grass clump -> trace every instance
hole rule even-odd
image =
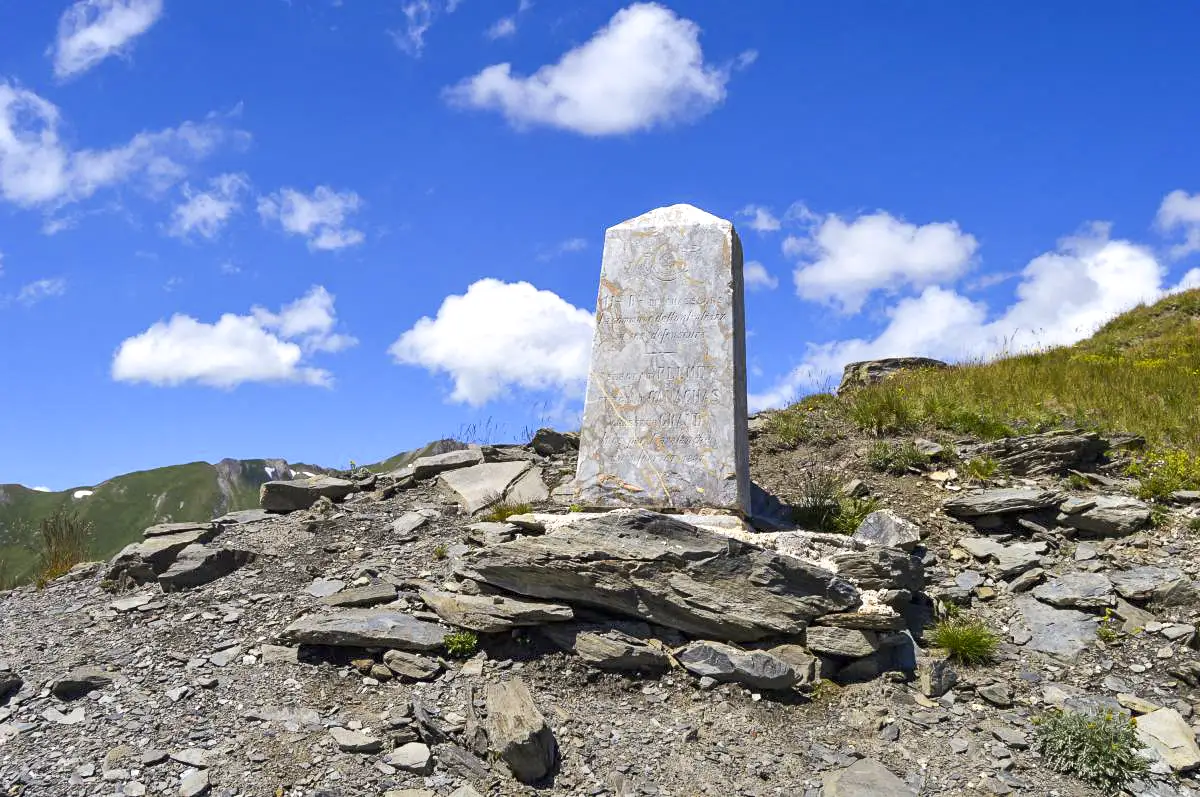
[[[511,517],[516,515],[527,514],[533,509],[530,503],[516,503],[502,502],[492,506],[489,510],[481,519],[486,522],[505,522]]]
[[[477,652],[479,642],[477,634],[471,631],[462,630],[447,634],[443,639],[443,643],[448,655],[454,658],[469,658]]]
[[[1001,638],[987,626],[982,620],[960,616],[946,617],[934,625],[928,637],[933,645],[946,650],[948,658],[961,664],[972,666],[988,663],[993,660]]]
[[[1188,529],[1193,532],[1200,533],[1200,516],[1198,516],[1190,519],[1187,524]]]
[[[439,560],[445,560],[448,556],[448,549],[447,545],[443,543],[440,543],[435,546],[432,552],[434,559]]]
[[[867,455],[867,463],[874,470],[895,475],[902,475],[914,468],[920,468],[928,463],[929,458],[918,449],[910,440],[902,443],[890,443],[883,441],[876,441],[870,448]]]
[[[803,443],[831,443],[843,437],[837,426],[844,415],[843,403],[831,394],[813,394],[785,409],[771,414],[766,422],[766,433],[783,448],[794,448]]]
[[[1170,449],[1151,452],[1146,456],[1131,463],[1126,472],[1139,480],[1138,496],[1144,499],[1161,499],[1166,498],[1175,491],[1200,489],[1200,451],[1192,453],[1182,449]]]
[[[856,498],[843,495],[838,476],[831,471],[811,469],[800,480],[800,498],[792,507],[792,521],[807,529],[848,535],[853,534],[866,516],[880,508],[880,501],[873,497]]]
[[[86,559],[93,524],[81,519],[78,514],[60,507],[39,523],[37,539],[39,554],[37,584],[41,586],[67,573],[73,567]]]
[[[1148,761],[1138,753],[1145,745],[1136,737],[1136,726],[1133,720],[1117,715],[1110,711],[1100,714],[1052,711],[1035,719],[1036,733],[1034,747],[1052,769],[1060,773],[1071,774],[1111,795],[1119,794],[1127,783],[1147,771]]]
[[[896,434],[918,428],[918,416],[910,400],[902,386],[890,384],[890,380],[855,392],[849,396],[847,410],[849,419],[860,429],[878,436],[889,434]]]
[[[975,457],[963,464],[963,472],[967,479],[971,481],[984,482],[997,476],[1000,469],[997,461],[989,457]]]
[[[881,508],[881,502],[875,497],[854,498],[850,497],[843,497],[838,500],[837,512],[830,521],[828,530],[847,535],[853,534],[867,516]]]

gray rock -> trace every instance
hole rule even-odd
[[[957,544],[977,559],[994,562],[998,573],[1002,577],[1012,577],[1035,567],[1039,564],[1048,547],[1044,541],[1017,543],[1006,545],[989,538],[975,537],[964,537]]]
[[[843,395],[866,386],[878,383],[899,373],[916,370],[950,368],[948,364],[939,360],[925,357],[892,357],[874,360],[853,362],[844,366],[843,374],[837,391],[838,395]]]
[[[210,754],[205,750],[194,747],[186,747],[169,754],[171,760],[196,768],[208,768],[211,764]]]
[[[248,711],[244,715],[246,719],[276,723],[292,732],[297,732],[300,728],[315,729],[321,729],[323,725],[320,716],[316,710],[293,707],[266,706]]]
[[[826,773],[823,777],[823,797],[917,797],[917,790],[909,786],[878,761],[873,759],[861,759],[848,767],[832,772]]]
[[[143,592],[115,600],[110,603],[110,607],[116,611],[123,613],[133,611],[149,604],[154,600],[154,596],[148,593]]]
[[[899,550],[884,548],[870,548],[863,551],[847,551],[834,554],[832,558],[836,573],[862,590],[878,590],[901,589],[916,593],[924,588],[923,568],[919,560]]]
[[[336,594],[346,587],[346,583],[344,581],[337,579],[316,578],[310,585],[307,590],[308,594],[314,597],[323,598]]]
[[[667,516],[643,510],[617,510],[606,514],[587,516],[558,527],[540,537],[524,537],[492,548],[465,552],[455,566],[460,575],[518,594],[598,607],[700,636],[745,642],[777,634],[797,634],[816,616],[859,606],[859,593],[849,582],[815,566],[700,529]]]
[[[1031,488],[1002,488],[960,494],[944,503],[943,508],[950,515],[961,518],[974,518],[984,516],[1023,512],[1035,512],[1057,506],[1063,499],[1056,491]]]
[[[291,623],[281,634],[281,639],[288,643],[341,646],[389,648],[420,651],[437,649],[441,646],[446,632],[436,624],[421,621],[395,608],[350,609],[335,613],[305,616]]]
[[[249,551],[226,547],[218,547],[201,544],[192,544],[183,549],[169,568],[157,577],[158,582],[164,592],[173,592],[203,585],[232,573],[245,564],[255,559],[255,554]]]
[[[1115,605],[1116,596],[1114,592],[1112,583],[1103,573],[1073,572],[1064,574],[1035,588],[1032,593],[1034,597],[1048,604],[1061,608],[1102,609]]]
[[[577,450],[579,446],[578,435],[573,433],[562,433],[549,428],[541,428],[536,431],[530,443],[531,448],[538,454],[542,456],[552,456],[564,454],[572,450]]]
[[[374,581],[364,586],[343,590],[323,597],[318,601],[321,605],[333,607],[366,607],[393,602],[396,597],[396,589],[394,585],[381,581]]]
[[[541,629],[541,633],[562,649],[575,653],[587,663],[599,669],[617,671],[665,671],[670,665],[670,660],[664,650],[647,643],[646,639],[620,629],[598,624],[563,623],[549,625]],[[627,628],[635,623],[621,623],[622,627]]]
[[[465,513],[473,514],[503,500],[510,487],[532,467],[528,461],[506,462],[484,463],[442,473],[439,477],[440,482],[448,489]]]
[[[1200,748],[1197,744],[1194,731],[1177,711],[1171,708],[1162,708],[1135,718],[1138,738],[1175,772],[1184,772],[1193,770],[1200,766]]]
[[[413,533],[428,523],[429,518],[420,512],[408,511],[395,520],[394,520],[391,527],[394,534],[400,538],[407,538],[413,535]],[[450,452],[453,453],[462,453],[460,452]]]
[[[518,527],[510,523],[504,522],[482,522],[470,524],[466,527],[468,540],[478,545],[488,547],[512,541],[516,535]]]
[[[378,752],[382,749],[383,743],[381,739],[372,737],[358,731],[335,726],[329,729],[329,734],[342,752],[363,753],[369,754]]]
[[[434,659],[405,651],[395,650],[388,650],[383,657],[384,663],[392,672],[401,677],[416,681],[430,680],[442,672],[442,664]]]
[[[858,658],[870,655],[880,648],[880,640],[878,634],[868,631],[832,627],[810,626],[805,633],[806,647],[816,653],[843,658]]]
[[[1025,592],[1031,589],[1042,582],[1045,576],[1045,571],[1040,568],[1034,568],[1026,571],[1012,580],[1008,584],[1009,591],[1015,594]]]
[[[606,235],[576,480],[582,503],[589,506],[717,507],[750,510],[749,456],[741,247],[734,225],[687,204],[656,209],[608,229]]]
[[[943,696],[952,689],[957,682],[958,678],[957,674],[947,659],[935,657],[923,657],[918,660],[917,674],[918,686],[922,694],[929,698],[937,698]]]
[[[115,674],[93,666],[84,666],[72,670],[54,682],[51,687],[52,694],[61,700],[68,701],[82,697],[92,691],[107,686],[113,682]]]
[[[13,695],[20,691],[24,683],[22,678],[16,672],[0,672],[0,705],[2,705]]]
[[[488,737],[493,750],[508,766],[517,780],[527,784],[538,781],[552,769],[557,759],[557,745],[553,732],[536,706],[524,681],[515,679],[510,681],[489,685],[486,694]]]
[[[1108,448],[1108,442],[1094,433],[1075,430],[1057,430],[1039,434],[1011,437],[964,448],[961,452],[964,458],[983,457],[994,459],[1003,471],[1019,476],[1062,475],[1072,469],[1087,469],[1094,465]]]
[[[435,455],[418,458],[411,463],[412,473],[415,479],[425,479],[448,471],[477,465],[483,463],[483,455],[481,449],[477,447],[471,447],[466,449],[451,451]]]
[[[170,567],[180,552],[191,545],[208,543],[217,537],[221,530],[221,526],[211,525],[208,527],[172,534],[152,536],[141,542],[128,545],[111,560],[106,578],[115,581],[127,579],[137,583],[145,583],[153,581]]]
[[[838,613],[825,615],[820,618],[820,625],[868,631],[898,631],[904,629],[907,625],[904,617],[893,609],[885,607],[874,607],[871,611]]]
[[[1085,510],[1068,514],[1064,511],[1057,518],[1058,522],[1083,532],[1103,537],[1126,536],[1148,524],[1151,516],[1151,511],[1148,505],[1134,498],[1123,496],[1102,496],[1094,497],[1094,506]]]
[[[521,626],[530,626],[572,620],[575,612],[567,604],[528,600],[494,594],[473,595],[469,594],[445,592],[427,589],[420,592],[421,600],[448,624],[485,633],[495,633]]]
[[[966,590],[972,590],[984,584],[985,577],[976,571],[970,570],[966,570],[958,574],[955,578],[955,584],[959,587]]]
[[[1181,570],[1171,567],[1144,566],[1127,570],[1110,572],[1109,577],[1117,592],[1127,600],[1143,602],[1153,600],[1160,603],[1170,604],[1179,602],[1191,592],[1190,581]]]
[[[1096,639],[1097,619],[1092,616],[1072,609],[1056,609],[1028,596],[1020,596],[1013,601],[1018,613],[1012,624],[1014,643],[1024,644],[1026,648],[1058,656],[1069,660],[1073,659]]]
[[[266,482],[260,488],[260,505],[262,509],[271,512],[289,512],[308,509],[322,496],[334,501],[341,501],[358,489],[353,481],[327,476],[315,476],[291,480]]]
[[[780,690],[791,688],[801,679],[790,664],[765,651],[747,651],[718,642],[696,641],[675,655],[677,660],[690,672],[698,676],[707,676],[721,682],[736,682],[755,689]]]
[[[210,787],[209,775],[207,770],[196,770],[186,773],[182,778],[178,793],[179,797],[201,797],[209,793]]]
[[[384,758],[385,763],[407,772],[422,775],[430,774],[433,770],[433,756],[429,747],[425,744],[418,742],[410,742],[399,747]]]
[[[866,545],[895,548],[909,552],[919,544],[922,534],[920,527],[888,510],[879,510],[866,516],[853,535],[853,539]]]
[[[539,467],[532,467],[517,479],[507,491],[505,499],[510,504],[534,504],[547,501],[550,497],[550,493],[544,481],[544,470]]]
[[[167,523],[157,524],[147,528],[143,532],[143,536],[147,538],[172,535],[190,532],[207,532],[216,530],[213,522],[185,523]]]
[[[987,702],[995,706],[1002,708],[1007,708],[1013,706],[1013,696],[1011,688],[1007,684],[1001,683],[994,683],[978,687],[976,693]]]
[[[253,509],[239,510],[227,513],[214,519],[213,523],[223,526],[227,526],[248,525],[270,519],[274,516],[270,513],[260,508]]]

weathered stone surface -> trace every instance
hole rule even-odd
[[[479,595],[445,592],[434,590],[421,590],[420,597],[442,620],[452,625],[486,633],[494,633],[520,626],[530,626],[570,620],[575,616],[570,606],[563,604],[527,600],[499,595]]]
[[[845,658],[859,658],[874,653],[880,646],[879,636],[873,632],[844,628],[810,626],[805,633],[806,647],[816,653]]]
[[[919,560],[899,550],[883,548],[870,548],[863,551],[850,551],[834,554],[833,561],[837,574],[864,590],[906,589],[912,592],[919,592],[924,586],[923,568]]]
[[[470,524],[466,528],[468,540],[476,544],[488,547],[511,541],[513,540],[519,527],[507,522],[482,522]]]
[[[638,623],[618,623],[619,627],[597,624],[564,623],[548,625],[541,629],[541,633],[561,648],[573,652],[589,664],[599,669],[618,671],[662,671],[669,667],[670,661],[665,651],[647,642],[648,626],[640,636],[630,633]]]
[[[388,764],[404,771],[422,775],[430,774],[433,770],[433,757],[430,748],[425,744],[418,742],[411,742],[401,746],[384,757],[384,761]]]
[[[1119,594],[1125,599],[1139,602],[1153,600],[1162,603],[1177,603],[1192,593],[1190,581],[1180,569],[1170,567],[1145,566],[1123,571],[1114,571],[1107,574]]]
[[[832,626],[842,628],[875,631],[898,631],[906,627],[905,618],[889,606],[873,606],[869,611],[851,612],[828,614],[819,619],[822,626]]]
[[[921,537],[920,527],[888,510],[879,510],[866,516],[852,536],[853,539],[866,545],[884,547],[898,548],[909,552],[919,544]]]
[[[1102,609],[1115,605],[1115,595],[1112,582],[1103,574],[1087,572],[1072,572],[1060,576],[1035,588],[1032,593],[1034,597],[1048,604],[1061,608]]]
[[[951,690],[957,682],[958,677],[950,662],[946,658],[934,657],[922,657],[918,662],[918,686],[922,694],[929,698],[939,698]]]
[[[1190,771],[1200,766],[1200,748],[1197,744],[1194,733],[1182,716],[1173,708],[1161,708],[1135,719],[1138,737],[1163,761],[1177,772]]]
[[[950,367],[944,362],[926,357],[895,357],[866,361],[853,362],[845,365],[837,393],[842,395],[856,389],[880,382],[898,373],[906,371],[925,369],[942,369]]]
[[[963,448],[960,453],[966,458],[975,457],[987,457],[995,460],[1003,471],[1019,476],[1060,475],[1072,469],[1087,469],[1094,465],[1108,448],[1108,442],[1095,433],[1072,430],[1057,430],[1044,433],[1006,438]]]
[[[0,705],[3,705],[11,695],[15,694],[21,689],[24,684],[23,680],[16,672],[0,672]]]
[[[185,773],[181,779],[178,793],[179,797],[201,797],[209,793],[210,787],[209,774],[207,770],[196,770]]]
[[[364,586],[342,590],[320,598],[319,603],[325,606],[336,607],[365,607],[388,603],[396,599],[396,589],[394,585],[383,581],[374,581]]]
[[[283,641],[291,643],[338,646],[373,647],[423,651],[440,647],[446,632],[436,624],[421,621],[401,611],[386,608],[350,609],[335,613],[305,616],[291,623],[280,636]]]
[[[315,729],[322,729],[323,725],[320,715],[315,709],[308,708],[277,706],[262,706],[264,707],[249,710],[243,715],[246,719],[277,723],[282,727],[296,733],[300,728]]]
[[[196,523],[165,523],[159,524],[146,528],[143,532],[143,536],[147,538],[178,534],[186,532],[203,531],[212,531],[214,527],[213,522],[204,522]]]
[[[475,445],[465,449],[450,451],[434,455],[417,458],[411,463],[412,475],[417,479],[426,479],[446,471],[477,465],[483,463],[483,454],[481,449]]]
[[[174,592],[202,585],[232,573],[245,564],[254,560],[255,554],[249,551],[226,547],[218,547],[201,544],[192,544],[183,549],[168,569],[158,576],[158,582],[164,592]]]
[[[95,689],[102,688],[112,683],[115,674],[93,666],[84,666],[72,670],[54,682],[51,687],[52,694],[61,700],[68,701],[82,697]]]
[[[389,650],[383,656],[384,664],[396,675],[416,681],[427,680],[437,676],[442,670],[442,665],[437,660],[421,655],[399,650]]]
[[[391,527],[394,534],[398,537],[404,538],[410,536],[417,530],[428,523],[429,518],[420,512],[408,511],[395,520],[394,520]]]
[[[455,565],[459,574],[518,594],[599,607],[700,636],[735,641],[748,641],[774,635],[799,633],[814,616],[859,607],[860,595],[851,583],[819,567],[693,527],[672,517],[642,510],[617,510],[604,515],[584,517],[538,537],[525,537],[486,549],[465,552]]]
[[[442,473],[439,477],[440,481],[453,495],[464,512],[473,514],[503,500],[508,490],[532,465],[528,462],[524,461],[484,463]]]
[[[701,677],[707,676],[721,682],[737,682],[752,688],[774,690],[789,689],[801,679],[789,663],[764,651],[746,651],[720,642],[696,641],[676,654],[676,658],[689,672]]]
[[[541,428],[536,431],[531,440],[530,446],[536,453],[542,456],[552,456],[566,453],[579,448],[579,436],[574,433],[564,433],[548,428]]]
[[[517,479],[507,491],[505,499],[509,504],[534,504],[548,501],[550,494],[544,480],[544,470],[540,467],[532,467]]]
[[[260,508],[253,509],[239,510],[227,513],[216,518],[212,522],[218,525],[227,526],[248,525],[273,518],[272,514]]]
[[[917,797],[918,792],[895,775],[880,762],[873,759],[861,759],[848,767],[823,775],[823,797]]]
[[[811,654],[801,646],[793,644],[782,644],[771,648],[766,652],[789,665],[797,677],[797,684],[810,684],[818,678],[818,666],[821,660]],[[828,662],[832,660],[823,659]]]
[[[345,588],[346,584],[343,580],[337,579],[316,578],[310,585],[307,590],[308,594],[314,597],[323,598],[336,594]]]
[[[945,502],[943,508],[950,515],[962,518],[970,518],[1021,512],[1034,512],[1057,506],[1063,498],[1055,491],[1031,488],[1002,488],[962,494]]]
[[[1103,537],[1128,535],[1148,524],[1151,516],[1150,507],[1142,501],[1126,496],[1111,496],[1101,495],[1089,500],[1093,505],[1085,510],[1067,513],[1071,506],[1064,506],[1064,511],[1057,518],[1058,522],[1083,532]]]
[[[342,752],[365,753],[376,753],[382,749],[382,739],[371,737],[361,732],[341,727],[330,727],[329,734]]]
[[[527,686],[523,680],[515,679],[510,681],[489,685],[486,694],[488,736],[493,750],[507,765],[518,780],[525,783],[533,783],[547,774],[553,767],[557,758],[557,745],[553,732],[534,703]]]
[[[1072,609],[1057,609],[1044,604],[1029,596],[1020,596],[1013,602],[1018,612],[1012,624],[1013,641],[1030,649],[1069,659],[1073,659],[1096,639],[1097,618]]]
[[[138,583],[154,581],[158,574],[165,572],[175,560],[179,553],[190,545],[210,542],[220,533],[221,527],[209,523],[208,528],[198,528],[190,531],[152,536],[141,542],[128,545],[111,560],[106,578],[110,580],[119,580],[126,578]]]
[[[600,506],[694,507],[711,506],[748,510],[750,495],[747,418],[742,250],[732,224],[686,204],[657,209],[611,228],[606,233],[595,329],[576,480],[582,504]]]
[[[322,496],[338,502],[357,490],[357,486],[352,481],[328,476],[314,476],[294,480],[265,482],[260,488],[260,505],[262,509],[272,512],[290,512],[309,508]]]
[[[967,537],[959,540],[958,545],[977,559],[994,562],[999,575],[1006,577],[1017,575],[1034,568],[1039,564],[1048,547],[1045,541],[1015,543],[1007,545],[999,543],[989,538],[977,537]]]

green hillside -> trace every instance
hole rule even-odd
[[[93,487],[80,487],[60,492],[40,492],[18,485],[0,485],[0,560],[5,566],[4,577],[21,582],[33,575],[36,563],[35,534],[38,523],[58,508],[69,507],[94,526],[89,550],[93,559],[108,558],[128,543],[140,539],[143,528],[161,522],[206,520],[229,511],[257,507],[259,486],[272,478],[268,471],[285,474],[289,466],[283,460],[224,460],[216,464],[197,462],[131,473],[116,477]]]

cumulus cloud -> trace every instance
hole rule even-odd
[[[657,3],[637,3],[617,12],[590,40],[563,55],[557,63],[544,66],[528,77],[514,74],[511,63],[495,64],[445,90],[447,100],[457,106],[499,111],[516,127],[547,126],[592,136],[624,134],[693,119],[711,111],[724,100],[731,67],[719,67],[706,63],[699,41],[700,28]]]
[[[1093,223],[1076,235],[1061,240],[1055,250],[1035,257],[1021,272],[1014,302],[998,312],[953,290],[937,286],[927,286],[919,294],[899,300],[888,310],[886,327],[876,336],[811,345],[802,363],[770,389],[750,398],[755,408],[779,406],[793,399],[803,389],[820,389],[837,380],[845,363],[890,356],[923,355],[952,361],[1018,353],[1044,347],[1072,344],[1090,335],[1108,319],[1139,304],[1200,283],[1200,269],[1194,270],[1173,286],[1167,280],[1167,271],[1150,249],[1127,240],[1111,239],[1108,224]]]
[[[537,259],[541,261],[548,261],[565,254],[584,250],[587,246],[586,238],[576,237],[562,241],[555,245],[538,253]]]
[[[212,113],[202,122],[187,121],[176,127],[138,134],[125,144],[108,149],[72,149],[59,137],[60,113],[57,107],[35,93],[16,84],[0,80],[0,197],[21,207],[57,207],[87,198],[104,188],[135,180],[142,182],[149,191],[162,191],[186,176],[188,162],[202,159],[229,138],[244,139],[248,134],[226,129],[220,116]]]
[[[302,298],[282,308],[277,314],[256,306],[247,315],[225,314],[212,324],[179,313],[122,342],[114,357],[111,370],[114,381],[143,382],[158,386],[175,386],[191,383],[227,389],[249,382],[291,382],[321,386],[332,385],[332,374],[309,363],[310,354],[339,351],[357,343],[351,336],[335,333],[334,297],[321,286],[315,286]]]
[[[743,270],[745,286],[751,290],[765,289],[770,290],[778,287],[778,279],[767,271],[763,264],[757,261],[749,261],[744,264]]]
[[[1159,228],[1165,233],[1182,232],[1184,240],[1171,248],[1170,253],[1173,258],[1181,258],[1193,252],[1200,251],[1200,193],[1190,195],[1182,190],[1176,190],[1169,193],[1163,200],[1158,211],[1156,222]]]
[[[749,217],[748,227],[758,232],[770,232],[779,230],[781,226],[780,220],[772,214],[767,207],[753,205],[748,205],[738,212],[739,216]]]
[[[134,39],[143,34],[161,17],[163,7],[162,0],[80,0],[69,7],[60,17],[56,40],[50,49],[56,76],[63,80],[86,72],[110,56],[127,54]]]
[[[917,226],[880,211],[848,222],[834,213],[822,217],[809,213],[810,225],[806,234],[788,236],[783,243],[784,253],[801,259],[793,275],[797,292],[802,298],[834,304],[844,313],[858,313],[871,293],[878,290],[892,291],[905,285],[919,288],[957,278],[967,271],[978,246],[976,238],[962,231],[955,222],[938,222]]]
[[[364,233],[347,225],[347,217],[360,210],[362,199],[353,191],[338,192],[327,186],[319,186],[309,195],[289,187],[258,200],[258,212],[264,220],[278,221],[285,232],[305,237],[310,250],[332,251],[360,244],[364,239]]]
[[[462,295],[447,296],[434,318],[423,317],[393,343],[388,350],[397,363],[422,367],[432,372],[449,374],[454,386],[450,400],[477,406],[507,393],[514,388],[530,390],[557,390],[573,397],[581,394],[586,381],[593,330],[593,313],[572,305],[553,292],[538,289],[526,282],[507,283],[491,278],[477,281]]]
[[[210,179],[208,191],[196,191],[185,184],[182,191],[185,200],[174,208],[168,232],[172,236],[184,238],[194,234],[210,239],[214,238],[225,224],[241,207],[241,196],[249,188],[249,182],[245,175],[229,173]]]

